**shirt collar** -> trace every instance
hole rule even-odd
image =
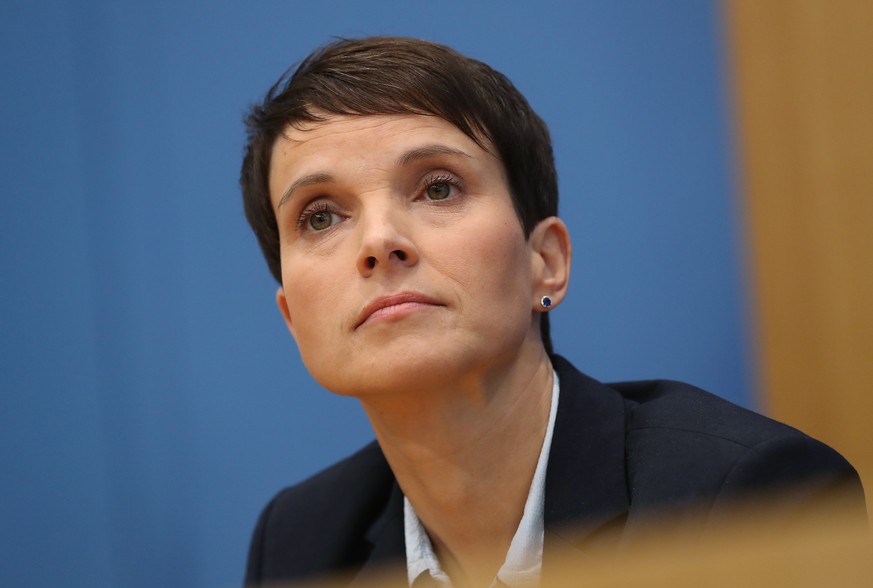
[[[548,424],[522,517],[493,586],[499,582],[508,586],[519,587],[537,585],[541,576],[544,530],[544,504],[546,471],[556,417],[559,394],[559,381],[557,373],[553,372],[553,383]],[[426,573],[439,585],[451,587],[450,578],[441,568],[428,535],[409,500],[404,495],[404,525],[408,582],[411,587],[419,576]]]

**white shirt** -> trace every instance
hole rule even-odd
[[[508,586],[517,587],[538,586],[541,574],[544,532],[544,496],[546,471],[556,415],[559,395],[559,382],[557,374],[553,372],[553,384],[549,417],[546,432],[534,475],[524,508],[523,515],[509,548],[505,559],[492,585],[497,585],[498,581]],[[451,587],[450,578],[441,568],[428,535],[409,500],[404,495],[404,523],[408,580],[410,587],[421,574],[429,574],[439,586]]]

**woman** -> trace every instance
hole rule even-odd
[[[313,53],[292,74],[283,76],[248,118],[249,140],[241,177],[246,213],[279,286],[276,302],[310,372],[327,390],[360,399],[378,441],[305,482],[281,492],[262,513],[251,547],[247,581],[253,585],[343,571],[360,581],[384,564],[399,562],[404,571],[400,584],[434,581],[460,586],[535,585],[543,575],[543,558],[562,543],[582,550],[620,535],[632,535],[651,512],[704,505],[714,514],[737,497],[789,483],[800,504],[845,480],[858,487],[855,471],[835,452],[799,432],[676,382],[648,382],[609,387],[589,379],[551,351],[547,314],[566,297],[572,250],[567,229],[557,216],[557,184],[548,129],[510,82],[488,66],[436,44],[399,37],[338,41]]]

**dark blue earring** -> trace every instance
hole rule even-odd
[[[548,296],[543,296],[540,301],[541,306],[545,309],[549,309],[552,305],[552,301],[550,297]]]

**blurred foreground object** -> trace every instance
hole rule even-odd
[[[757,327],[760,382],[768,414],[829,443],[855,465],[868,489],[873,481],[873,221],[873,2],[862,0],[771,0],[728,0],[724,5],[733,68],[740,163],[743,169],[750,261]]]
[[[873,545],[869,531],[856,502],[847,497],[846,502],[835,499],[831,509],[817,510],[806,517],[798,518],[796,510],[786,515],[773,513],[779,510],[778,500],[735,510],[718,524],[710,524],[703,536],[687,532],[689,520],[665,521],[618,552],[607,550],[582,555],[574,550],[558,554],[549,562],[543,588],[610,587],[645,586],[650,587],[772,587],[873,586]],[[349,584],[347,579],[294,585],[327,588]],[[393,585],[377,581],[357,586],[373,587]]]

